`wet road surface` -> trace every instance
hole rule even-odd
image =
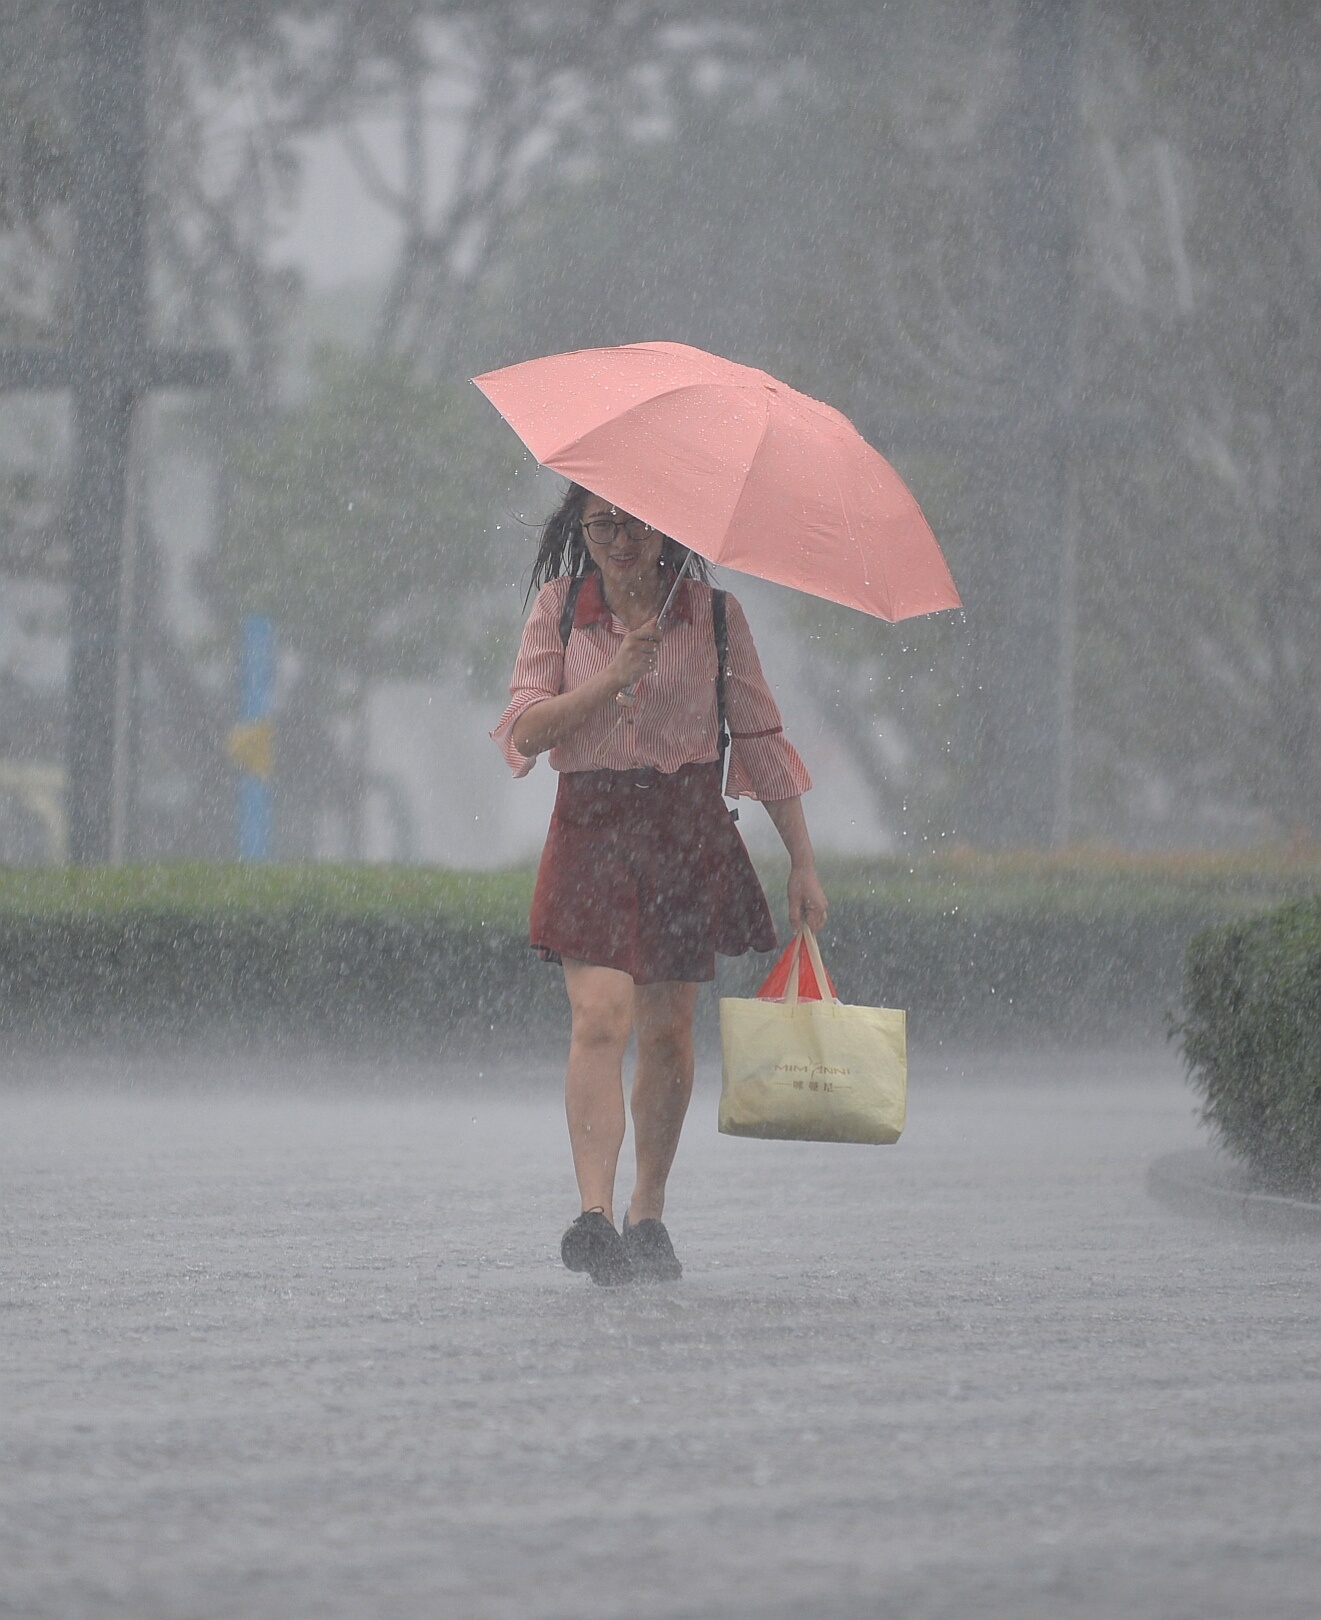
[[[162,1061],[135,1074],[11,1062],[0,1097],[0,1615],[39,1617],[462,1617],[473,1620],[801,1620],[811,1617],[1316,1617],[1321,1606],[1321,1244],[1167,1212],[1144,1189],[1150,1160],[1203,1139],[1174,1058],[1153,1053],[915,1060],[909,1133],[896,1149],[755,1143],[718,1137],[710,1078],[697,1100],[671,1187],[669,1225],[688,1274],[678,1287],[605,1292],[557,1266],[558,1234],[574,1210],[560,1103],[549,1084],[519,1090],[491,1071],[379,1076],[362,1067],[314,1084],[309,1066],[274,1078]]]

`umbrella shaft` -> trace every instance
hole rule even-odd
[[[685,559],[668,594],[657,620],[657,630],[663,629],[679,588],[689,571],[694,554],[690,549]]]
[[[694,554],[690,549],[679,571],[656,621],[657,631],[662,630],[680,585],[688,573]],[[625,705],[631,705],[635,700],[636,681],[617,695],[616,701]]]

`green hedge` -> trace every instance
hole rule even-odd
[[[1183,955],[1191,936],[1210,925],[1259,911],[1288,894],[1313,890],[1321,870],[1311,853],[1140,855],[1100,850],[995,855],[966,850],[918,863],[833,863],[824,873],[832,902],[830,929],[823,943],[845,1000],[907,1007],[914,1034],[983,1039],[1136,1040],[1160,1035],[1181,995]]]
[[[198,865],[92,870],[0,869],[0,1041],[12,1047],[206,1040],[441,1052],[491,1038],[521,1050],[533,1036],[557,1044],[567,1026],[561,979],[526,949],[526,917],[533,876],[529,869],[467,874],[421,868]],[[916,1038],[1108,1040],[1157,1036],[1179,996],[1182,953],[1197,930],[1262,908],[1316,874],[1293,863],[1146,863],[1125,858],[998,859],[964,856],[912,867],[899,863],[835,863],[824,872],[833,912],[822,944],[845,1000],[906,1007]],[[721,962],[717,993],[749,994],[767,969],[766,957]],[[715,992],[700,1004],[704,1033],[714,1034]],[[783,894],[783,870],[765,873],[772,896]]]
[[[545,1019],[563,1022],[563,990],[527,949],[525,927],[531,879],[527,872],[459,873],[420,868],[198,864],[102,870],[32,869],[0,876],[0,1034],[12,1045],[148,1044],[205,1037],[231,1044],[327,1045],[350,1050],[386,1046],[429,1051]]]
[[[1187,1062],[1204,1101],[1204,1114],[1231,1151],[1248,1161],[1270,1184],[1313,1197],[1321,1196],[1321,897],[1285,906],[1265,916],[1201,932],[1191,943],[1187,954],[1184,1020],[1179,1027]]]

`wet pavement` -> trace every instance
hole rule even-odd
[[[574,1211],[562,1117],[555,1092],[472,1066],[441,1075],[286,1071],[277,1078],[165,1061],[129,1073],[11,1062],[0,1098],[0,1615],[36,1617],[462,1617],[477,1620],[865,1617],[1316,1617],[1321,1606],[1321,1243],[1167,1211],[1145,1189],[1150,1161],[1203,1140],[1176,1061],[1166,1052],[915,1059],[909,1132],[895,1149],[758,1143],[718,1137],[711,1079],[698,1097],[671,1188],[669,1223],[688,1275],[678,1287],[604,1292],[557,1266],[558,1233]]]

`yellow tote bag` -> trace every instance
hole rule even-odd
[[[788,982],[780,1000],[722,998],[720,1003],[723,1073],[718,1126],[721,1133],[762,1138],[888,1144],[897,1142],[906,1122],[906,1016],[905,1011],[845,1005],[836,999],[800,1000],[798,994],[802,950],[796,940]],[[802,935],[821,994],[829,996],[831,988],[813,932],[804,928]]]

